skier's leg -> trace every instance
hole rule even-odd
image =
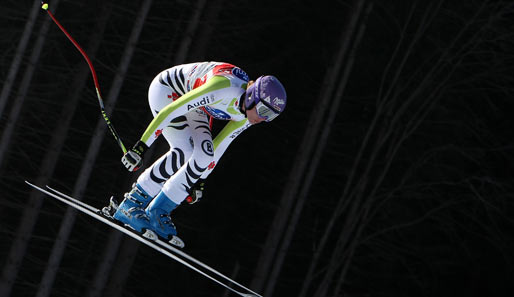
[[[154,164],[145,170],[138,178],[137,183],[154,198],[159,193],[163,185],[190,157],[193,151],[191,139],[192,130],[188,123],[187,116],[180,116],[171,120],[168,126],[162,130],[162,134],[168,142],[170,146],[170,151],[157,160]],[[171,103],[176,97],[175,91],[159,81],[159,74],[150,84],[148,96],[150,108],[155,118],[158,112]]]
[[[171,199],[174,203],[179,204],[188,196],[191,188],[202,175],[214,158],[214,147],[212,141],[212,136],[209,125],[208,116],[202,111],[196,110],[187,114],[188,123],[191,129],[191,136],[190,140],[193,144],[193,151],[190,158],[186,162],[179,170],[164,183],[162,191],[165,195]]]
[[[191,158],[192,152],[192,147],[188,139],[190,134],[189,131],[164,131],[162,132],[170,135],[170,139],[175,139],[174,145],[170,145],[170,150],[156,161],[155,161],[153,165],[149,167],[138,177],[137,182],[150,196],[155,197],[161,190],[164,183],[182,167],[187,159]],[[171,130],[175,128],[168,127],[164,130]],[[184,137],[188,141],[183,141]],[[185,130],[190,130],[186,128]]]
[[[135,229],[139,231],[144,227],[144,222],[137,222],[138,218],[151,201],[160,191],[165,181],[179,169],[192,154],[192,143],[189,139],[192,131],[188,126],[186,117],[182,116],[172,120],[169,125],[162,132],[170,145],[170,151],[157,160],[154,164],[145,170],[140,176],[130,192],[125,194],[125,198],[116,211],[113,217],[117,220],[125,224],[130,225]],[[160,83],[157,76],[151,84],[149,90],[149,105],[154,116],[163,108],[171,102],[170,95],[173,91],[168,87]]]
[[[206,113],[199,111],[194,111],[187,114],[188,124],[192,130],[191,139],[193,143],[193,153],[187,162],[173,175],[165,182],[161,191],[152,201],[146,209],[146,213],[154,230],[160,237],[167,238],[176,234],[176,230],[169,216],[170,212],[180,204],[189,194],[190,189],[200,177],[207,168],[214,156],[213,151],[212,138]]]
[[[180,130],[175,128],[175,124],[181,124],[181,121],[173,121],[163,132],[170,143],[170,151],[163,155],[140,175],[130,192],[125,194],[125,198],[118,208],[113,217],[119,221],[132,226],[136,230],[140,231],[139,223],[133,221],[137,215],[145,209],[153,198],[160,192],[164,183],[184,165],[186,158],[190,158],[193,151],[192,146],[189,140],[190,136],[190,129],[186,127]],[[184,116],[184,123],[188,123]],[[170,140],[174,140],[172,144]]]

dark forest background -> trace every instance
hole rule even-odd
[[[176,64],[199,61],[224,61],[240,66],[253,78],[263,74],[275,74],[287,88],[288,102],[286,112],[273,122],[252,127],[234,142],[208,180],[203,201],[179,207],[172,216],[186,245],[185,251],[266,296],[514,296],[514,143],[513,139],[514,7],[513,1],[466,0],[458,1],[378,1],[364,0],[302,1],[194,0],[88,1],[52,0],[49,8],[84,48],[94,63],[110,119],[128,147],[137,141],[151,119],[146,97],[148,85],[157,73]],[[86,62],[42,9],[39,1],[3,0],[0,21],[0,128],[0,248],[2,268],[0,296],[234,296],[216,284],[117,231],[30,189],[23,180],[55,187],[99,208],[107,204],[110,195],[121,197],[138,175],[128,173],[120,163],[121,153],[100,116],[95,90]],[[147,165],[168,149],[164,140],[157,141],[145,158]],[[215,132],[224,124],[215,122]]]

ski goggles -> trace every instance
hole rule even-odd
[[[259,117],[263,119],[268,122],[269,122],[276,118],[279,114],[278,112],[277,112],[273,109],[265,104],[264,103],[262,100],[255,105],[256,107],[256,111]]]

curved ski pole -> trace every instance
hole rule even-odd
[[[263,296],[240,292],[234,289],[195,267],[171,252],[159,246],[152,241],[144,238],[138,234],[130,231],[121,226],[120,226],[101,215],[97,214],[96,211],[90,209],[92,206],[86,207],[65,198],[60,195],[48,191],[27,181],[24,181],[30,186],[72,207],[126,234],[148,246],[158,251],[172,259],[195,271],[196,272],[213,281],[225,288],[243,297],[261,297]]]
[[[197,265],[211,272],[237,286],[251,293],[248,297],[254,296],[255,297],[262,297],[261,295],[255,292],[234,280],[226,276],[220,272],[193,257],[170,245],[160,240],[157,240],[156,243],[172,252]],[[88,209],[93,212],[98,213],[99,210],[93,207],[88,204],[61,192],[47,185],[46,187],[55,194],[59,195],[83,207]]]
[[[100,92],[100,88],[97,77],[96,72],[91,61],[85,52],[74,38],[69,34],[48,9],[48,4],[42,1],[42,7],[48,14],[54,22],[61,30],[77,49],[82,55],[86,61],[90,69],[93,79],[100,107],[101,113],[111,133],[117,142],[121,149],[124,155],[127,151],[120,137],[116,131],[107,114],[105,110],[104,103]]]

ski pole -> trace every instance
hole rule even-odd
[[[107,114],[105,110],[104,103],[100,92],[100,88],[95,70],[90,59],[74,38],[69,34],[48,9],[48,4],[42,1],[42,9],[45,10],[54,22],[78,50],[82,55],[85,59],[89,66],[93,79],[100,107],[101,113],[111,133],[117,142],[121,149],[124,155],[127,151],[120,137],[116,131]]]

